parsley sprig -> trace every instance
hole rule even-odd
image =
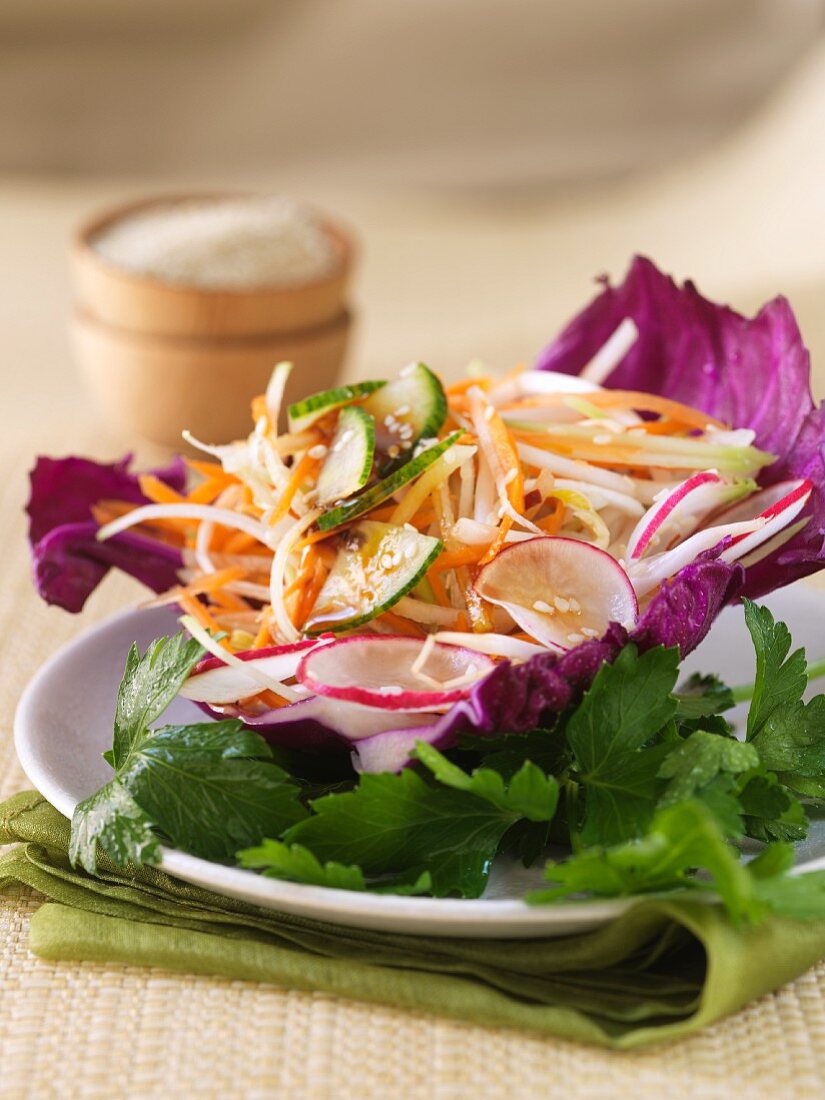
[[[530,904],[668,891],[718,895],[735,921],[757,921],[772,911],[799,918],[825,917],[825,871],[792,877],[793,843],[806,837],[810,816],[825,806],[825,695],[803,702],[810,675],[803,649],[792,652],[790,632],[767,609],[745,600],[745,616],[757,659],[752,687],[733,691],[714,676],[692,676],[678,688],[679,652],[626,645],[613,664],[603,666],[579,704],[526,734],[501,733],[493,737],[465,736],[447,753],[419,742],[415,766],[396,774],[355,775],[347,761],[278,752],[237,720],[153,728],[203,652],[183,635],[156,640],[143,655],[131,648],[115,713],[112,748],[105,756],[115,771],[112,781],[77,807],[72,824],[71,860],[93,873],[101,849],[115,865],[158,862],[162,838],[199,856],[226,861],[294,882],[344,889],[477,897],[485,890],[493,860],[507,853],[530,865],[554,850],[561,856],[545,864],[546,887],[528,894]],[[747,696],[751,705],[742,741],[724,715]]]

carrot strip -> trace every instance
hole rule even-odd
[[[288,513],[291,504],[296,494],[305,480],[313,476],[320,468],[321,460],[313,458],[307,452],[298,463],[287,484],[276,507],[273,511],[269,524],[273,526]]]
[[[427,574],[427,578],[431,586],[437,601],[441,606],[450,607],[451,603],[447,597],[445,589],[441,579],[436,571],[431,567]]]
[[[542,531],[551,536],[557,534],[562,524],[566,508],[557,501],[553,513],[535,523]]]
[[[726,430],[730,426],[703,412],[676,400],[658,395],[636,391],[614,390],[603,390],[586,394],[586,400],[599,408],[608,408],[625,407],[637,410],[657,412],[690,427],[704,430],[709,426]]]
[[[235,476],[227,474],[219,463],[186,458],[185,457],[184,461],[188,468],[208,479],[214,477],[222,476],[229,477]]]
[[[258,632],[253,641],[251,648],[256,649],[263,648],[270,645],[272,640],[270,629],[270,607],[264,609]]]
[[[378,617],[377,621],[385,623],[390,626],[398,633],[412,637],[426,637],[426,631],[409,621],[390,611],[386,611],[382,615]]]
[[[288,701],[283,698],[270,689],[264,689],[259,693],[254,698],[274,709],[288,705]]]
[[[506,536],[509,532],[512,526],[513,520],[509,515],[505,515],[499,525],[496,536],[483,555],[479,560],[479,565],[481,566],[486,564],[490,561],[498,554],[505,542]]]
[[[150,474],[144,474],[139,476],[139,483],[141,491],[148,499],[156,503],[183,503],[186,498],[155,476]]]
[[[309,582],[304,588],[296,612],[295,623],[300,629],[310,615],[328,575],[328,571],[319,561],[315,567]]]
[[[485,552],[485,546],[471,546],[453,551],[446,551],[440,554],[431,567],[434,572],[441,572],[463,565],[475,564],[481,559]]]
[[[179,596],[177,601],[184,611],[192,616],[206,629],[214,633],[221,633],[221,627],[198,599],[183,591]],[[232,649],[225,638],[218,643],[225,649]]]

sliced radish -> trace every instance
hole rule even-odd
[[[716,522],[730,523],[745,518],[749,511],[751,517],[765,521],[758,530],[736,536],[728,547],[721,552],[720,559],[730,562],[741,559],[781,532],[792,523],[807,504],[814,487],[809,478],[778,483],[766,489],[717,517]]]
[[[613,620],[628,626],[635,623],[638,612],[637,600],[629,578],[619,563],[607,553],[587,543],[563,537],[544,537],[507,545],[491,562],[482,568],[475,582],[476,591],[486,600],[504,608],[521,628],[542,644],[556,651],[566,651],[589,638],[601,636]]]
[[[392,711],[346,702],[340,699],[314,695],[280,708],[270,709],[248,706],[198,704],[203,710],[219,719],[230,717],[241,719],[247,727],[254,729],[273,743],[286,747],[311,751],[325,750],[345,742],[352,742],[371,737],[386,731],[426,726],[442,717],[437,713]]]
[[[667,549],[674,540],[683,538],[693,533],[707,515],[734,496],[748,494],[754,486],[750,481],[731,485],[715,471],[702,471],[693,475],[671,490],[664,490],[660,497],[644,515],[634,529],[627,543],[627,555],[630,560],[639,560],[654,543],[658,543],[661,550]]]
[[[247,674],[235,664],[227,664],[214,655],[200,661],[180,690],[180,695],[193,701],[215,704],[232,703],[255,694],[263,689],[263,683],[252,674]],[[324,639],[312,639],[288,645],[270,647],[238,653],[234,657],[275,681],[282,681],[294,677],[302,657],[308,650],[325,643]]]
[[[652,555],[644,559],[629,562],[628,573],[636,593],[640,599],[655,589],[661,583],[695,561],[701,554],[714,549],[727,538],[744,536],[763,529],[765,523],[764,519],[758,518],[744,522],[702,529],[669,551]]]
[[[344,638],[306,654],[298,666],[297,677],[300,683],[317,694],[384,710],[423,711],[448,705],[466,696],[473,684],[490,672],[495,666],[490,657],[462,648],[437,644],[431,637],[424,642],[404,636],[375,636],[364,635]]]

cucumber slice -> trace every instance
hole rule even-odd
[[[329,530],[355,519],[369,511],[391,496],[401,487],[421,474],[451,446],[456,442],[461,434],[459,430],[438,443],[424,450],[401,467],[352,500],[338,506],[319,516],[317,523],[320,530]]]
[[[386,381],[363,381],[317,393],[288,406],[288,422],[290,432],[299,432],[306,429],[323,416],[354,401],[373,393],[386,385]]]
[[[436,437],[446,418],[448,409],[446,396],[440,380],[423,363],[415,363],[403,371],[400,377],[388,383],[378,392],[372,394],[364,404],[364,408],[373,415],[376,425],[376,448],[391,459],[397,459],[411,450],[420,439]]]
[[[336,561],[317,598],[304,629],[308,634],[349,629],[369,621],[390,608],[419,583],[429,567],[444,548],[440,540],[396,525],[367,520],[362,520],[342,534]]]
[[[343,408],[340,413],[329,451],[317,479],[317,503],[322,506],[348,497],[363,487],[368,481],[372,471],[375,437],[375,427],[373,417],[361,407],[354,405]]]

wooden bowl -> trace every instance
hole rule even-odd
[[[71,262],[77,304],[84,313],[102,322],[131,332],[200,339],[266,336],[329,325],[345,313],[347,283],[352,268],[354,249],[352,239],[344,229],[322,217],[321,226],[331,241],[338,261],[332,273],[320,279],[302,284],[236,289],[202,288],[164,282],[156,278],[124,271],[107,262],[90,244],[105,227],[127,215],[153,206],[239,196],[210,194],[198,195],[191,194],[154,197],[110,208],[81,225],[72,241]]]
[[[139,334],[110,326],[79,309],[73,315],[71,332],[76,361],[104,416],[128,432],[181,450],[181,431],[186,427],[204,442],[219,443],[246,436],[251,429],[250,399],[265,389],[274,365],[281,360],[291,360],[295,365],[287,387],[286,402],[334,385],[344,358],[352,320],[348,312],[310,331],[237,339],[209,340]]]

